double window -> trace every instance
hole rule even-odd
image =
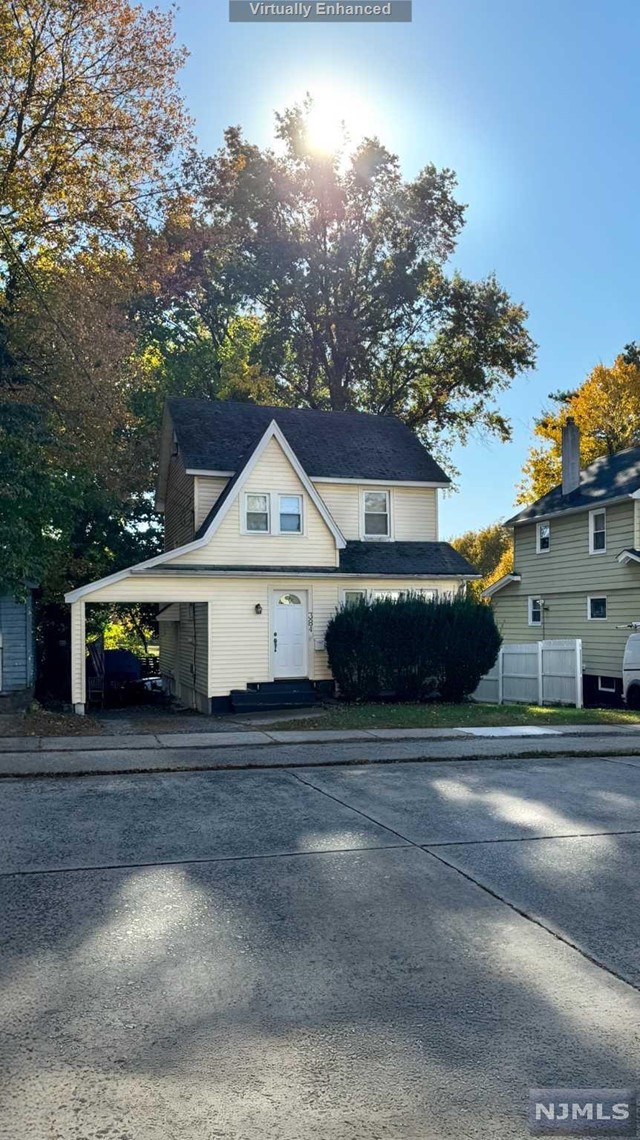
[[[363,496],[364,520],[364,539],[388,539],[391,533],[390,528],[389,491],[365,491]]]
[[[600,509],[598,510],[592,510],[589,515],[589,550],[591,554],[601,553],[606,552],[606,509]]]
[[[397,600],[408,596],[418,595],[426,600],[436,600],[438,596],[438,590],[418,588],[410,591],[389,589],[378,589],[369,591],[365,589],[344,590],[343,599],[345,606],[356,605],[370,597],[371,600],[388,599]]]
[[[267,493],[246,493],[245,498],[244,529],[247,534],[261,534],[301,535],[303,531],[303,496],[286,494],[274,495]]]

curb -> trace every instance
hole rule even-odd
[[[188,762],[181,764],[177,761],[170,766],[144,766],[133,764],[129,766],[109,768],[81,767],[69,770],[35,771],[0,771],[0,781],[7,779],[41,780],[46,779],[62,780],[71,778],[128,775],[167,775],[191,772],[284,770],[328,767],[344,767],[418,763],[435,764],[449,764],[487,761],[494,763],[502,761],[547,759],[561,761],[586,759],[597,760],[618,760],[622,762],[627,758],[640,759],[639,749],[618,749],[576,750],[566,753],[556,750],[534,749],[524,752],[518,749],[493,755],[481,752],[455,756],[447,755],[393,755],[382,757],[361,756],[329,758],[307,762],[290,759],[250,759],[225,762],[222,757],[203,764]],[[632,766],[640,767],[640,763]]]

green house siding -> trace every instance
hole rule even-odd
[[[617,560],[621,550],[633,546],[636,538],[636,503],[631,501],[607,508],[607,548],[605,553],[589,554],[589,511],[551,518],[551,545],[549,551],[536,554],[536,524],[528,524],[515,529],[515,572],[521,576],[521,582],[512,583],[494,595],[492,602],[498,625],[506,642],[536,641],[542,638],[581,638],[583,643],[583,665],[585,673],[621,677],[624,646],[630,631],[615,627],[640,620],[640,564],[621,565]],[[607,620],[593,621],[587,619],[587,597],[607,596]],[[528,597],[544,598],[543,625],[530,626],[528,622]]]

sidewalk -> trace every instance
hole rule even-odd
[[[390,729],[334,731],[258,731],[89,737],[0,738],[0,776],[76,775],[251,768],[278,768],[295,766],[461,760],[567,756],[627,756],[640,758],[640,726],[587,726],[556,728],[532,726],[454,729]]]

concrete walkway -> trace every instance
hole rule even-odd
[[[0,739],[0,777],[137,772],[325,766],[417,760],[432,761],[493,758],[509,759],[536,756],[640,756],[640,726],[607,726],[587,725],[568,728],[527,727],[470,729],[392,729],[333,731],[271,731],[133,735],[116,737],[56,737]]]

